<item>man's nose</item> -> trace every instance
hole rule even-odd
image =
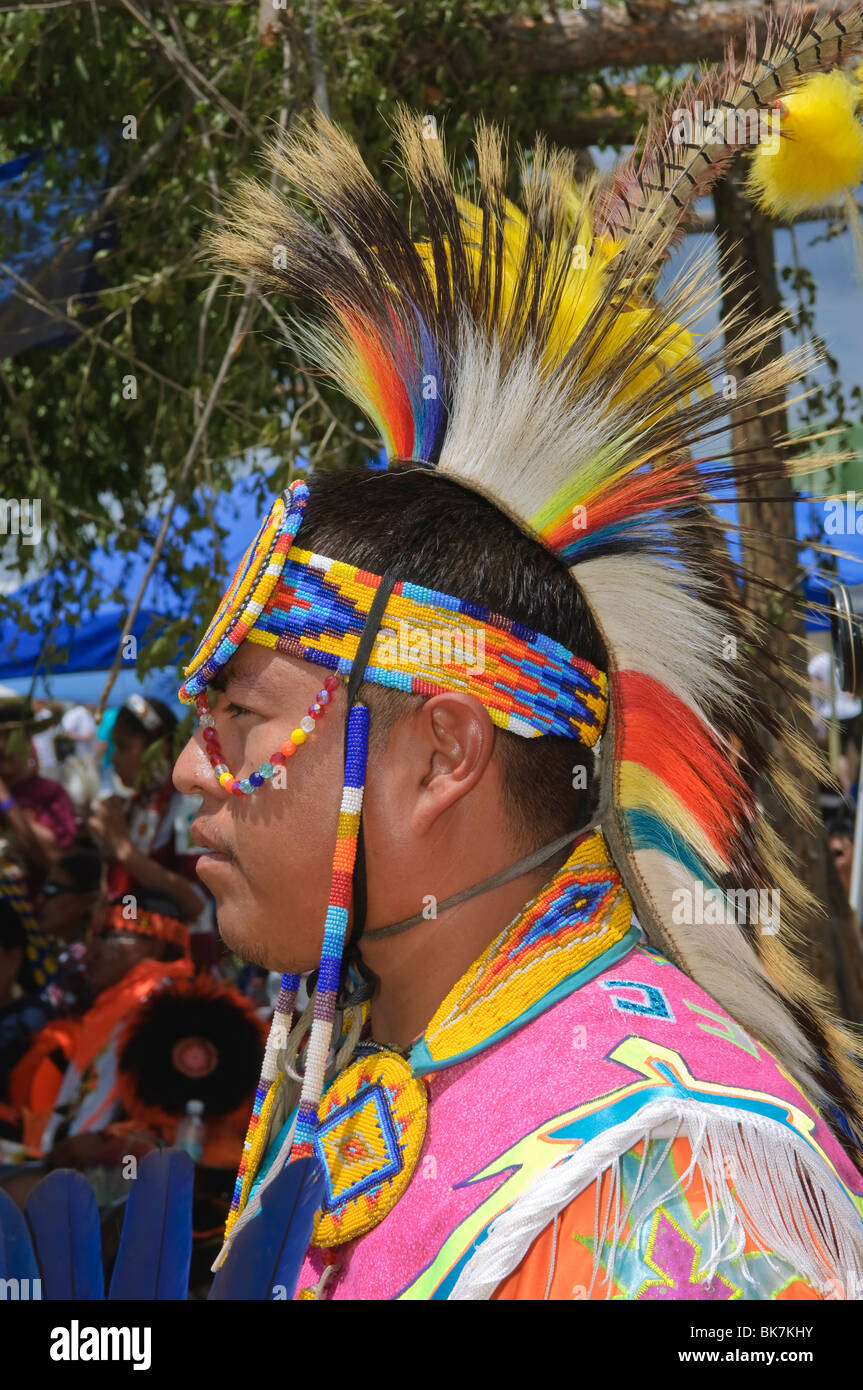
[[[209,797],[218,796],[224,798],[227,794],[218,781],[199,733],[192,733],[178,756],[173,769],[173,783],[176,789],[185,795],[200,796],[205,795]]]

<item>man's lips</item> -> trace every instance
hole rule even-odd
[[[230,850],[220,840],[208,833],[206,829],[196,820],[190,825],[190,833],[193,843],[205,850],[207,854],[199,857],[199,862],[234,862],[234,857]]]

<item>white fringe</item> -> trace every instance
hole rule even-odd
[[[638,1227],[677,1190],[685,1190],[697,1168],[711,1198],[708,1217],[702,1228],[703,1250],[698,1269],[706,1277],[712,1277],[721,1261],[742,1255],[747,1232],[760,1249],[787,1262],[798,1275],[826,1298],[863,1301],[863,1220],[836,1177],[801,1138],[775,1121],[740,1109],[709,1110],[697,1102],[673,1099],[650,1102],[626,1123],[610,1129],[543,1173],[515,1203],[501,1214],[460,1275],[449,1297],[455,1300],[487,1300],[503,1280],[518,1267],[535,1239],[592,1181],[598,1180],[593,1276],[587,1297],[591,1297],[600,1269],[600,1252],[606,1265],[606,1298],[613,1288],[615,1255],[627,1220]],[[635,1209],[675,1137],[686,1136],[692,1147],[692,1162],[677,1184],[643,1208]],[[639,1172],[625,1209],[621,1209],[620,1159],[642,1140],[646,1144]],[[599,1212],[599,1180],[607,1169],[611,1176],[604,1210]],[[669,1140],[658,1158],[650,1150],[651,1140]],[[740,1278],[750,1279],[744,1260],[736,1272]],[[730,1172],[738,1200],[728,1187]]]

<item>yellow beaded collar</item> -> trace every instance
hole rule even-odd
[[[640,929],[632,924],[632,905],[601,834],[597,829],[577,845],[564,865],[451,989],[409,1056],[415,1076],[457,1063],[502,1039],[559,1001],[630,950],[640,938]]]

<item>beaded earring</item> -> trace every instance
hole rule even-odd
[[[209,760],[220,783],[227,791],[235,795],[250,795],[275,775],[277,768],[284,765],[303,743],[323,716],[335,690],[339,687],[340,681],[336,676],[328,676],[306,715],[277,750],[246,778],[239,779],[233,776],[224,759],[215,725],[215,718],[211,711],[206,689],[198,694],[195,702]]]

